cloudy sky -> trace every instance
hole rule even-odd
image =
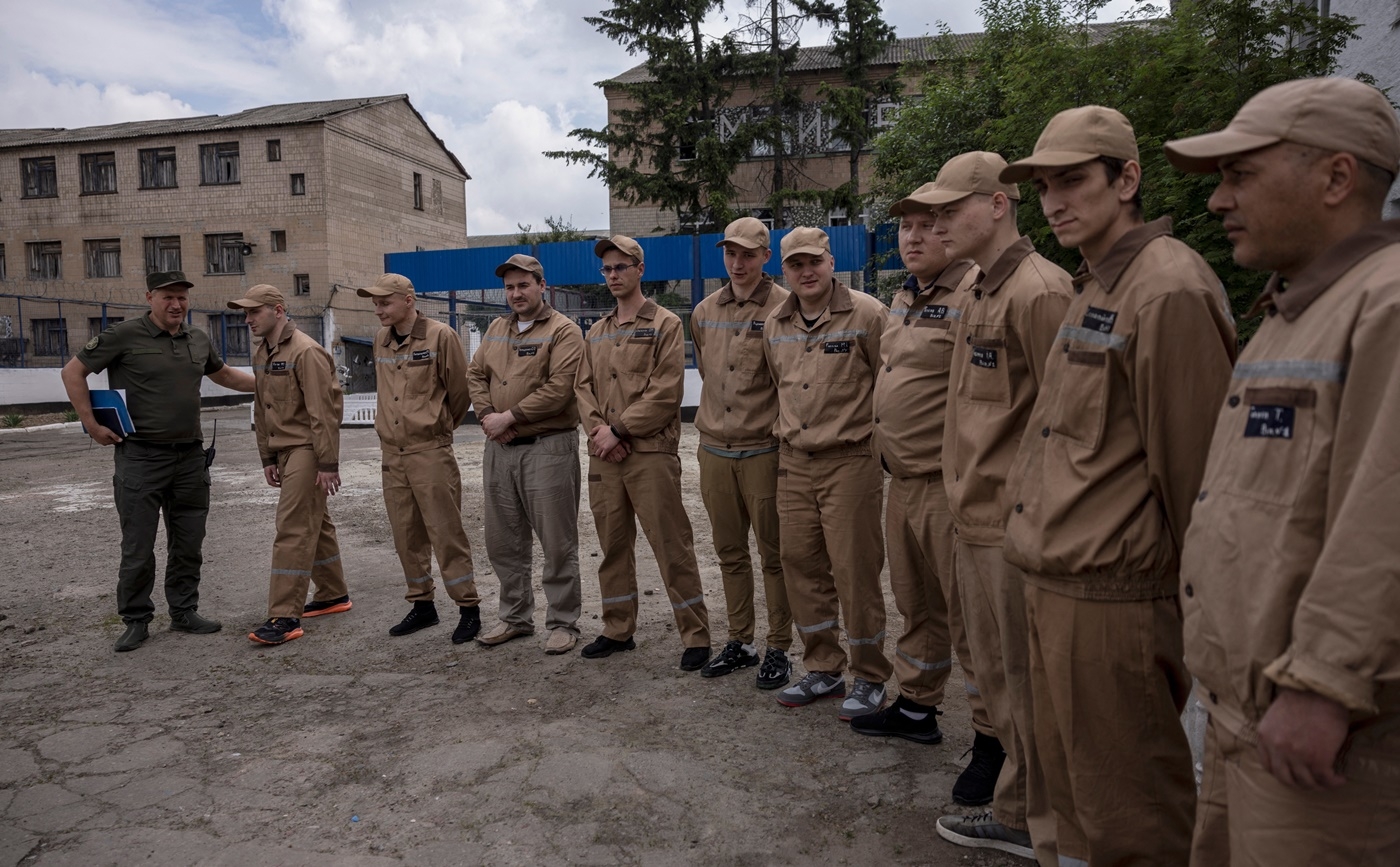
[[[468,230],[473,235],[514,231],[518,222],[542,227],[545,216],[559,215],[584,228],[606,227],[606,191],[582,169],[544,158],[540,151],[569,147],[568,130],[603,123],[606,103],[594,83],[639,63],[581,20],[605,6],[603,0],[261,0],[66,0],[25,3],[22,27],[16,16],[0,32],[0,128],[76,127],[142,119],[229,113],[275,103],[405,93],[475,178],[467,184]],[[943,21],[960,33],[981,29],[974,0],[885,0],[885,17],[903,37],[936,32]],[[734,26],[746,9],[744,0],[729,0],[725,13],[710,24],[717,33]],[[803,45],[825,44],[828,32],[811,24],[800,33]],[[1133,5],[1134,0],[1113,0],[1101,18],[1112,19]]]

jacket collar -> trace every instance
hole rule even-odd
[[[148,335],[154,338],[163,335],[173,337],[187,337],[189,333],[185,323],[182,321],[178,332],[172,335],[156,324],[148,311],[141,319],[142,325],[146,328]]]
[[[766,303],[774,283],[773,277],[765,272],[758,285],[748,300],[761,306]],[[732,303],[737,300],[732,287],[732,282],[727,282],[719,291],[717,300],[720,305]]]
[[[987,294],[995,293],[1016,270],[1024,259],[1036,251],[1029,236],[1022,236],[1005,250],[987,272],[979,283],[974,287]]]
[[[654,320],[658,306],[653,298],[647,298],[636,314],[636,318],[641,319]],[[617,320],[619,308],[615,305],[607,315],[610,318]]]
[[[854,306],[851,290],[838,279],[833,278],[833,290],[828,303],[827,310],[831,314],[851,311]],[[799,311],[800,300],[795,292],[791,292],[788,298],[773,312],[777,318],[790,318]]]
[[[1092,268],[1087,261],[1082,262],[1073,279],[1074,285],[1079,286],[1092,277],[1098,279],[1107,293],[1111,293],[1124,272],[1148,244],[1159,237],[1171,236],[1171,217],[1162,217],[1154,221],[1133,228],[1119,238],[1098,266]]]
[[[415,311],[415,319],[408,335],[414,339],[425,339],[427,334],[428,320],[420,311]],[[394,330],[391,326],[385,328],[385,332],[381,342],[385,346],[392,346]]]
[[[1273,274],[1247,315],[1253,317],[1273,306],[1288,321],[1292,322],[1332,285],[1362,260],[1388,245],[1400,243],[1400,219],[1377,222],[1366,227],[1339,242],[1312,261],[1293,280],[1285,280],[1278,273]]]

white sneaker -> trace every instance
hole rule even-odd
[[[789,707],[805,706],[824,698],[839,698],[845,695],[845,681],[841,676],[826,674],[819,672],[809,672],[801,680],[778,693],[777,700],[779,704]]]

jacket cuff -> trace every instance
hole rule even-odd
[[[1346,708],[1354,718],[1369,718],[1379,713],[1373,685],[1370,680],[1349,670],[1324,661],[1301,655],[1292,646],[1265,669],[1265,676],[1281,687],[1314,693],[1336,702]]]
[[[495,409],[490,406],[478,406],[473,404],[473,410],[476,416],[478,425],[484,417],[495,413]]]
[[[318,472],[329,472],[338,473],[338,463],[318,463]]]
[[[622,440],[630,439],[632,435],[628,430],[620,418],[614,422],[610,426],[615,436]]]
[[[262,465],[264,468],[278,465],[278,460],[275,453],[270,455],[264,455],[261,457]]]
[[[516,424],[525,424],[529,423],[529,419],[525,415],[518,407],[515,407],[507,412],[514,418]]]

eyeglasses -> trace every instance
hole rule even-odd
[[[604,266],[600,267],[599,272],[605,277],[609,276],[615,272],[621,274],[632,268],[637,267],[636,263],[629,263],[616,266]]]

